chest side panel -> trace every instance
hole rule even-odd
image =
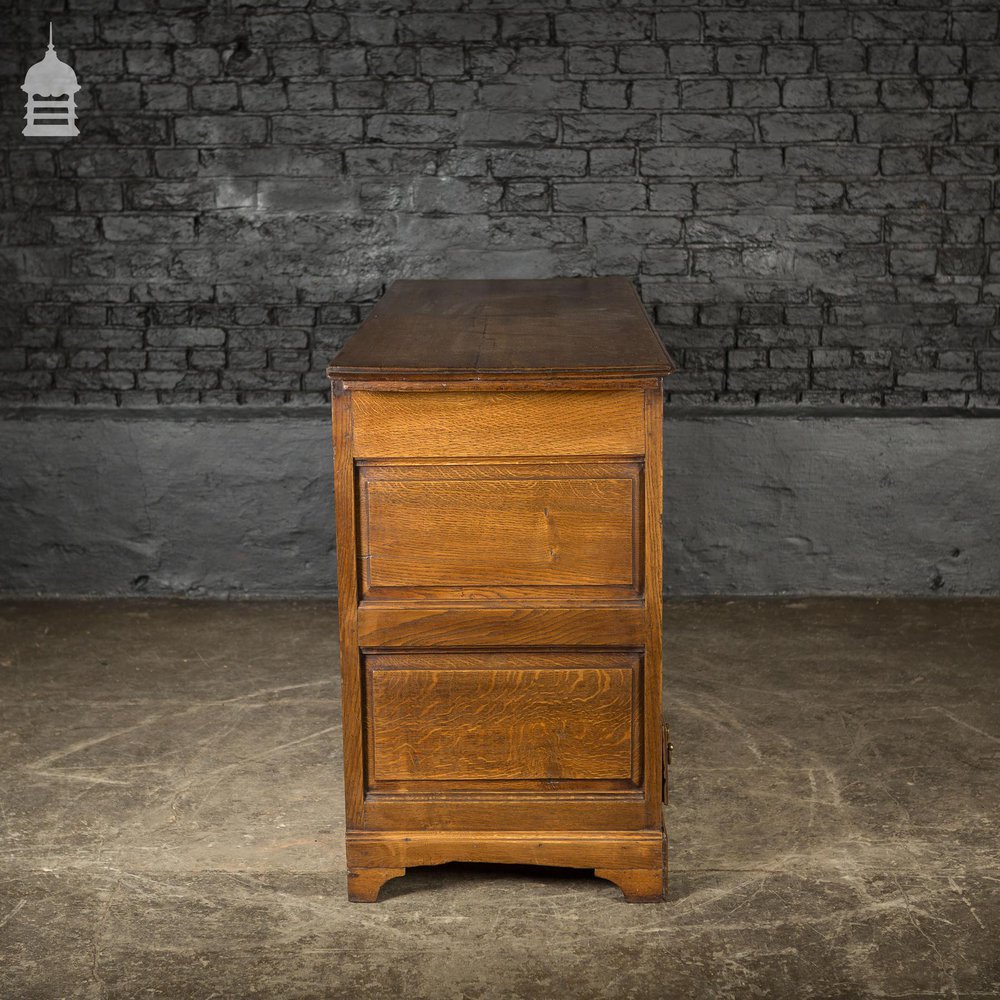
[[[422,387],[413,391],[352,388],[346,394],[350,416],[346,429],[351,498],[338,503],[338,533],[350,517],[353,562],[350,575],[350,649],[342,650],[345,687],[345,758],[351,760],[350,824],[368,830],[556,829],[635,830],[657,824],[659,787],[659,600],[649,600],[648,587],[659,587],[659,446],[660,392],[649,387],[574,391],[436,391]]]

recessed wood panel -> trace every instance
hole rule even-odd
[[[357,458],[493,456],[608,455],[642,455],[645,446],[642,390],[629,390],[524,392],[385,392],[361,390],[352,391],[353,447]]]
[[[635,728],[638,654],[502,653],[404,653],[366,656],[368,763],[371,783],[441,781],[631,781],[637,765]]]
[[[361,589],[365,597],[436,596],[447,597],[526,596],[575,591],[578,596],[631,596],[638,592],[640,578],[641,504],[639,463],[560,463],[537,465],[363,465],[359,468]]]

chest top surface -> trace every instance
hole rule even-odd
[[[356,333],[333,360],[326,373],[332,378],[429,378],[438,379],[520,375],[563,377],[666,376],[676,369],[659,340],[630,281],[623,277],[469,280],[399,280],[394,282]]]

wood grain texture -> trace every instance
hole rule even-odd
[[[662,384],[661,378],[639,375],[619,375],[612,378],[607,375],[556,375],[528,372],[505,376],[479,375],[460,377],[454,376],[443,379],[434,376],[378,377],[367,375],[331,378],[332,391],[337,394],[347,391],[369,391],[415,394],[430,392],[446,393],[467,392],[498,393],[606,391],[643,390]]]
[[[344,786],[346,817],[349,826],[362,825],[364,812],[364,762],[360,652],[357,639],[357,614],[358,594],[356,569],[357,557],[355,472],[354,468],[351,396],[346,394],[332,397],[334,453],[335,505],[337,549],[338,604],[344,759]]]
[[[662,837],[658,831],[609,830],[596,833],[542,830],[512,831],[432,831],[411,829],[391,832],[357,832],[348,834],[347,853],[351,869],[366,866],[402,867],[461,862],[543,864],[570,867],[615,870],[648,869],[662,873],[664,861]]]
[[[372,377],[431,375],[440,378],[480,374],[599,374],[643,373],[663,376],[676,370],[647,317],[631,281],[622,277],[584,277],[537,280],[397,280],[327,369],[330,378],[366,374]]]
[[[353,902],[376,902],[381,888],[387,881],[405,874],[405,868],[360,868],[348,869],[348,899]]]
[[[626,901],[634,903],[655,902],[662,900],[665,888],[663,871],[652,868],[634,868],[630,869],[606,868],[594,868],[596,876],[613,882],[620,888]]]
[[[555,588],[575,588],[580,596],[594,596],[598,587],[608,596],[636,595],[641,564],[641,480],[639,464],[505,464],[361,466],[359,472],[361,581],[364,597],[389,596],[403,588],[421,588],[418,596],[467,597],[471,587],[478,598],[486,587],[492,596],[539,596]]]
[[[456,782],[441,782],[442,791],[436,794],[408,795],[370,791],[365,795],[364,829],[371,831],[421,830],[430,831],[497,831],[538,830],[559,831],[656,830],[658,837],[660,828],[649,826],[647,803],[642,789],[631,792],[617,790],[602,794],[586,790],[567,794],[557,790],[541,790],[530,793],[492,792],[488,790],[466,793],[455,788]]]
[[[353,389],[355,452],[358,458],[495,456],[638,455],[644,451],[643,391],[610,388],[603,391],[499,392],[392,392]]]
[[[363,602],[358,608],[358,642],[365,648],[410,646],[440,648],[490,646],[575,646],[636,647],[645,643],[646,616],[640,600],[614,606],[564,607],[430,606],[423,602],[415,607],[411,603],[389,606],[387,602]]]
[[[663,429],[663,387],[645,390],[646,457],[645,494],[645,578],[646,626],[644,671],[645,753],[644,772],[647,777],[646,802],[648,826],[661,827],[663,822],[662,805],[662,545],[663,486],[662,481]]]
[[[633,779],[636,766],[633,726],[639,657],[574,654],[521,654],[484,653],[477,656],[388,654],[365,658],[371,774],[374,782],[418,780]],[[588,666],[564,666],[590,659]]]

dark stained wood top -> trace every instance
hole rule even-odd
[[[397,280],[326,370],[330,378],[459,378],[501,376],[667,376],[676,368],[660,342],[630,281],[623,277],[480,280]]]

